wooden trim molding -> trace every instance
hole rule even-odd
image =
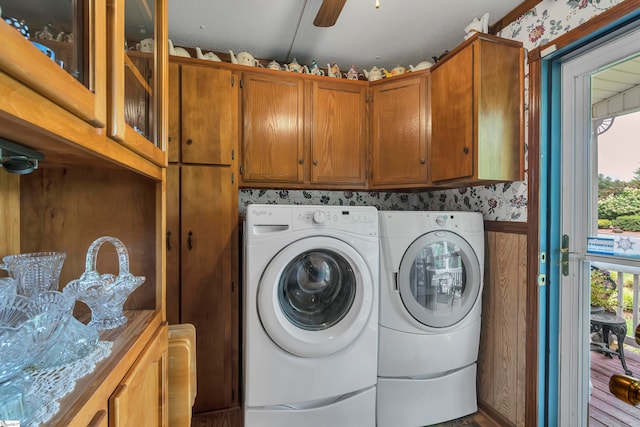
[[[533,355],[527,360],[525,378],[526,387],[525,392],[525,425],[538,425],[537,413],[538,407],[538,368],[537,357],[538,351],[539,297],[540,288],[538,284],[539,262],[539,226],[540,220],[539,213],[540,201],[539,197],[540,177],[540,105],[541,83],[541,62],[537,60],[529,63],[529,79],[528,160],[528,187],[527,258],[526,324],[532,326],[527,329],[526,344],[526,355]]]
[[[559,50],[565,47],[581,40],[590,34],[619,20],[630,13],[637,11],[640,7],[640,0],[626,0],[621,3],[594,17],[586,22],[548,43],[539,47],[539,52],[543,52],[551,47],[551,51]]]
[[[526,222],[520,222],[498,221],[484,221],[485,231],[492,232],[500,232],[514,234],[527,234],[528,227]]]
[[[478,402],[479,411],[485,413],[487,417],[491,419],[501,426],[506,427],[514,427],[517,425],[512,422],[505,417],[497,411],[490,405],[483,401],[479,399]],[[529,425],[528,423],[524,425]]]
[[[510,24],[518,19],[527,12],[532,9],[539,4],[543,0],[524,0],[524,1],[503,17],[489,27],[489,33],[495,35]]]

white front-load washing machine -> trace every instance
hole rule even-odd
[[[484,261],[484,232],[483,219],[481,213],[459,212],[414,212],[380,211],[381,272],[380,277],[379,353],[377,396],[377,422],[380,427],[413,427],[429,425],[461,417],[477,411],[476,382],[476,365],[479,348]]]
[[[243,372],[244,390],[244,423],[246,427],[374,427],[377,372],[379,260],[378,211],[371,207],[266,205],[248,205],[244,230],[243,270],[244,274]]]

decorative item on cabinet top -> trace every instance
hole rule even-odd
[[[145,276],[134,276],[129,271],[129,261],[127,249],[121,241],[115,237],[105,236],[95,240],[89,247],[86,257],[85,271],[79,278],[68,283],[62,291],[87,304],[91,311],[92,318],[89,325],[101,330],[117,328],[127,322],[127,318],[123,313],[124,304],[133,291],[139,287],[145,280]],[[98,251],[104,242],[110,242],[115,248],[118,256],[119,272],[118,276],[111,274],[99,274],[96,269]]]
[[[228,50],[233,64],[236,64],[248,66],[258,66],[260,65],[259,61],[254,58],[251,54],[245,51],[238,53],[237,58],[234,54],[232,50]]]
[[[472,36],[477,32],[481,32],[486,33],[488,32],[488,27],[489,13],[485,13],[481,18],[476,17],[464,28],[465,34],[464,40],[466,40]]]
[[[373,66],[370,71],[364,70],[363,71],[364,75],[367,79],[369,81],[376,81],[381,79],[385,76],[382,70],[376,66]]]

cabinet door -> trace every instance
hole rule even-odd
[[[180,87],[180,65],[173,63],[169,63],[168,82],[168,100],[167,151],[168,162],[180,162],[181,122]]]
[[[237,372],[234,366],[234,347],[236,338],[232,333],[237,318],[234,306],[237,302],[237,292],[232,279],[233,261],[232,257],[237,228],[235,215],[237,207],[234,196],[238,189],[231,181],[231,167],[183,165],[181,169],[181,217],[182,239],[181,248],[182,260],[181,291],[182,323],[191,323],[196,327],[197,363],[197,392],[194,413],[209,411],[227,407],[236,402],[237,396],[236,390]]]
[[[232,163],[233,149],[237,144],[238,92],[231,71],[207,67],[181,65],[181,135],[181,162],[186,163],[230,165]]]
[[[270,183],[301,183],[304,179],[304,85],[301,79],[293,77],[274,77],[259,74],[245,73],[243,77],[243,131],[242,154],[242,179],[245,184]]]
[[[366,86],[346,83],[322,82],[313,82],[312,100],[311,141],[311,183],[316,184],[347,184],[351,186],[364,186],[366,181],[366,150],[367,144],[366,121]]]
[[[129,371],[109,400],[109,425],[113,427],[136,426],[155,426],[162,427],[167,425],[168,418],[166,397],[168,392],[166,378],[168,333],[167,325],[163,324],[151,340],[147,347]]]
[[[371,155],[372,181],[373,186],[399,186],[416,183],[425,183],[428,179],[427,175],[426,140],[427,134],[426,129],[428,122],[428,100],[427,75],[397,80],[375,85],[372,89],[372,151]]]
[[[108,108],[107,135],[143,156],[162,166],[166,164],[164,140],[166,133],[163,127],[167,119],[163,103],[166,97],[166,72],[167,48],[165,44],[154,44],[149,52],[137,50],[142,41],[147,38],[162,40],[166,38],[167,15],[164,11],[164,0],[141,0],[137,2],[129,2],[122,0],[107,0],[108,62],[107,84],[108,88],[107,104]],[[145,10],[144,14],[140,12],[141,8]]]
[[[86,0],[81,2],[75,1],[49,1],[45,3],[3,2],[3,17],[12,17],[31,26],[31,39],[52,50],[53,58],[45,55],[19,32],[9,25],[0,25],[0,70],[77,116],[98,127],[104,127],[107,122],[107,75],[105,58],[107,49],[106,28],[106,9],[103,0]],[[47,24],[47,29],[53,30],[52,39],[36,38],[37,32],[32,23]],[[74,38],[58,30],[75,31]],[[52,15],[51,11],[55,9],[55,20]],[[66,41],[54,40],[59,37]]]
[[[474,90],[474,45],[469,45],[435,69],[431,74],[432,82],[432,104],[431,169],[431,179],[435,182],[473,176],[473,169],[474,143],[474,101],[475,97]]]
[[[166,250],[166,315],[167,321],[171,324],[176,324],[180,323],[180,244],[181,240],[180,231],[180,166],[176,164],[169,164],[166,176],[166,234],[165,238]]]

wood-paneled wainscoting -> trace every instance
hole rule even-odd
[[[526,343],[527,327],[537,328],[537,325],[527,326],[527,224],[510,222],[487,222],[485,224],[486,243],[481,336],[478,364],[478,396],[479,406],[502,425],[525,426],[525,395],[527,363],[535,363],[536,357],[531,357],[527,361]]]

